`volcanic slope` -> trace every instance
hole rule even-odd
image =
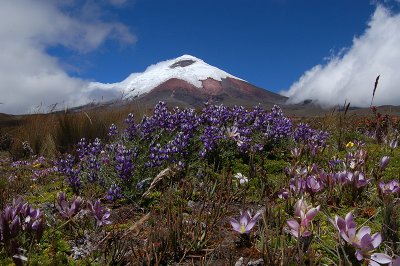
[[[184,55],[171,60],[164,61],[148,67],[143,73],[133,73],[121,82],[109,84],[94,82],[90,84],[90,89],[115,90],[123,91],[125,100],[132,101],[137,101],[148,106],[152,106],[159,101],[164,101],[171,105],[178,105],[186,107],[202,107],[206,101],[215,104],[222,104],[230,106],[235,105],[241,105],[249,107],[259,104],[270,107],[274,104],[282,105],[286,102],[287,98],[278,94],[263,89],[249,83],[222,70],[208,64],[200,59],[190,55]]]

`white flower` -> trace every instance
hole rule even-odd
[[[241,173],[236,173],[234,177],[240,181],[238,182],[242,185],[248,182],[248,178]]]
[[[239,137],[241,135],[238,132],[238,128],[235,126],[231,126],[233,127],[230,127],[226,129],[226,133],[229,138],[231,138],[235,139]]]

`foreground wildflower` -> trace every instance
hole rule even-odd
[[[296,202],[295,206],[295,210],[294,214],[296,219],[291,219],[287,221],[287,223],[290,229],[290,233],[295,237],[298,238],[303,237],[307,237],[311,236],[311,232],[309,231],[309,227],[310,223],[315,217],[318,213],[320,209],[320,205],[314,208],[310,205],[308,205],[304,199],[301,199]]]
[[[382,181],[378,183],[379,188],[383,194],[387,194],[396,193],[400,192],[400,186],[398,181],[397,180],[393,180],[387,183],[382,182]]]
[[[358,261],[365,260],[369,265],[374,266],[378,266],[381,264],[386,264],[392,261],[391,257],[383,253],[374,253],[373,251],[379,246],[382,241],[382,237],[380,233],[376,233],[371,236],[371,228],[366,226],[361,227],[358,232],[356,231],[357,225],[354,220],[352,212],[349,212],[344,219],[338,216],[335,216],[335,225],[339,231],[342,238],[348,243],[356,249],[355,255]]]
[[[350,143],[349,141],[346,145],[346,148],[352,148],[354,145],[354,143],[350,141]]]
[[[396,148],[398,145],[398,140],[396,139],[394,139],[389,142],[389,146],[392,150]]]
[[[59,192],[57,198],[56,207],[60,215],[64,218],[68,220],[75,216],[76,215],[82,210],[82,206],[83,202],[82,198],[78,196],[73,196],[72,200],[68,202],[68,198],[64,192]]]
[[[230,218],[230,222],[233,228],[233,230],[241,234],[248,234],[253,228],[257,222],[260,217],[262,212],[258,211],[252,218],[250,211],[242,212],[241,210],[241,214],[240,219],[238,222],[235,218]]]
[[[237,179],[238,179],[239,183],[242,185],[246,183],[248,183],[248,178],[241,173],[236,173],[234,177]]]
[[[26,244],[29,243],[34,244],[35,241],[39,242],[43,234],[44,228],[44,223],[41,211],[32,207],[28,202],[23,202],[21,197],[13,200],[12,204],[7,204],[4,208],[0,210],[0,245],[3,247],[2,252],[6,252],[11,257],[16,265],[24,265],[23,262],[28,260],[28,258],[22,254],[27,247]]]
[[[93,204],[90,202],[88,202],[88,206],[91,213],[97,222],[97,226],[99,226],[106,225],[111,223],[112,222],[108,220],[110,216],[110,211],[107,209],[101,206],[100,200],[99,199]]]
[[[388,166],[390,159],[390,157],[389,156],[386,156],[382,157],[379,163],[379,167],[382,171],[383,170]]]

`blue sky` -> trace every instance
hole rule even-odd
[[[308,69],[317,64],[322,63],[327,56],[351,45],[353,37],[359,35],[365,30],[367,21],[375,10],[375,6],[367,1],[329,1],[312,0],[304,1],[233,0],[227,1],[205,0],[201,1],[173,0],[162,1],[158,0],[138,0],[134,2],[129,0],[119,8],[111,8],[109,17],[126,24],[137,38],[137,43],[123,46],[111,41],[106,42],[100,49],[77,57],[74,51],[66,54],[54,52],[56,56],[66,56],[65,60],[79,67],[79,72],[70,72],[77,76],[103,82],[119,82],[133,72],[141,72],[149,65],[160,61],[177,57],[183,54],[190,54],[224,70],[264,88],[275,91],[286,89]]]
[[[91,93],[88,85],[90,81],[112,83],[121,81],[134,72],[143,72],[149,65],[186,54],[190,54],[260,87],[287,95],[296,103],[310,98],[323,105],[335,105],[347,100],[359,106],[367,106],[370,101],[370,89],[377,75],[381,75],[380,90],[375,98],[376,104],[391,104],[400,105],[400,75],[396,72],[400,67],[400,0],[322,0],[201,0],[5,0],[0,2],[0,104],[0,112],[19,113],[48,110],[50,105],[69,106],[83,104],[91,99]]]

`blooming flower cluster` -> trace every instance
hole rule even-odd
[[[116,150],[115,161],[115,170],[117,171],[118,175],[121,179],[125,181],[129,180],[132,176],[134,168],[134,165],[132,160],[134,155],[132,151],[133,150],[127,149],[123,146],[118,146]]]
[[[64,192],[60,192],[57,197],[56,207],[61,217],[67,220],[70,220],[82,210],[83,201],[81,197],[74,196],[71,201],[67,201],[69,200]]]
[[[326,131],[319,131],[312,128],[307,124],[303,123],[299,123],[293,133],[293,137],[296,142],[301,144],[302,145],[304,150],[309,151],[312,156],[315,156],[316,152],[321,150],[325,148],[327,139],[329,135]]]
[[[326,189],[332,189],[336,186],[345,187],[352,189],[359,194],[373,179],[368,178],[365,173],[367,167],[366,165],[368,156],[367,152],[363,149],[361,144],[358,143],[357,149],[348,152],[343,159],[334,158],[328,162],[328,167],[326,170],[315,163],[308,167],[303,167],[296,165],[291,166],[286,168],[286,173],[290,178],[289,188],[292,193],[302,195],[305,191],[311,195],[323,192]],[[299,149],[293,149],[292,154],[294,157],[299,156]],[[382,159],[380,160],[385,162],[389,159]]]
[[[114,124],[110,126],[109,135],[113,137],[113,143],[104,146],[98,138],[91,142],[82,138],[77,145],[77,160],[71,155],[60,160],[58,164],[58,171],[65,176],[75,193],[79,192],[86,183],[99,183],[106,191],[114,182],[118,185],[138,182],[143,178],[134,175],[139,172],[151,171],[170,163],[179,166],[179,169],[184,169],[190,154],[198,154],[202,157],[213,156],[218,149],[222,149],[226,143],[230,143],[237,147],[237,151],[241,153],[255,153],[261,151],[268,142],[275,142],[290,137],[292,133],[292,124],[279,107],[275,105],[269,113],[258,106],[249,111],[242,107],[235,106],[231,108],[221,105],[207,105],[199,114],[193,109],[182,109],[176,108],[169,110],[164,102],[160,102],[155,106],[153,116],[145,117],[140,123],[136,124],[133,114],[129,114],[125,122],[126,126],[120,139],[118,136],[118,129]],[[103,173],[112,171],[122,180],[117,182],[104,175]],[[114,198],[109,190],[107,194],[109,198]]]
[[[75,217],[78,217],[80,213],[84,210],[84,202],[82,198],[75,196],[70,200],[69,200],[64,192],[60,192],[57,197],[56,208],[61,217],[65,219],[65,220],[69,220]],[[87,208],[92,217],[95,219],[97,226],[106,225],[112,223],[109,220],[110,215],[110,211],[102,206],[99,199],[93,203],[89,201],[87,203]]]
[[[22,242],[20,238],[24,239],[28,239],[31,241],[37,240],[38,242],[41,238],[44,230],[44,225],[41,211],[32,207],[29,203],[23,203],[22,198],[18,198],[10,204],[6,205],[4,209],[0,211],[0,243],[6,246],[8,252],[13,258],[16,265],[22,265],[22,260],[28,260],[21,252],[22,248],[21,246]]]
[[[360,261],[365,260],[371,266],[378,266],[382,264],[392,263],[392,258],[386,254],[374,252],[377,247],[379,246],[382,241],[382,237],[381,234],[377,233],[371,235],[371,228],[364,226],[360,228],[357,233],[357,225],[354,220],[352,212],[349,212],[344,219],[339,216],[335,216],[335,225],[339,232],[341,237],[350,245],[355,248],[356,252],[355,253],[356,258]]]
[[[58,163],[57,168],[59,173],[65,176],[70,186],[76,194],[77,193],[78,193],[81,188],[82,184],[81,179],[79,175],[80,173],[80,169],[75,166],[75,160],[73,156],[69,154],[63,159],[60,159]]]
[[[109,201],[114,201],[119,199],[123,197],[121,188],[116,185],[117,184],[112,184],[110,188],[107,191],[105,198]]]

